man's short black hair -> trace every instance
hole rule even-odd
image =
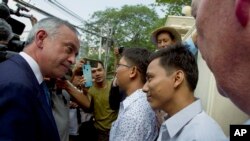
[[[150,62],[154,60],[159,58],[159,62],[161,66],[165,69],[167,74],[170,73],[172,73],[172,69],[173,70],[179,69],[182,70],[185,74],[186,80],[187,78],[188,85],[191,91],[194,91],[196,87],[198,80],[198,68],[197,63],[193,54],[189,51],[187,46],[183,44],[179,43],[176,44],[167,48],[164,48],[152,54],[149,58],[149,60]]]
[[[151,52],[145,48],[133,47],[135,48],[128,48],[124,49],[123,54],[122,52],[122,57],[124,57],[124,59],[129,62],[131,66],[132,65],[136,66],[138,70],[141,74],[141,79],[144,84],[146,81],[146,73],[147,67],[149,63],[148,60],[149,55],[150,57]]]
[[[103,68],[104,69],[105,69],[104,66],[103,62],[101,60],[97,60],[97,62],[101,64]]]
[[[161,31],[160,31],[156,34],[156,38],[159,38],[157,37],[161,34],[168,34],[171,40],[175,41],[176,40],[174,36],[171,32],[163,30]]]

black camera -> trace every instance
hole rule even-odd
[[[17,10],[15,11],[9,8],[7,4],[8,2],[8,0],[3,0],[1,4],[0,2],[0,20],[4,21],[2,22],[0,22],[0,45],[0,62],[1,62],[7,59],[14,54],[15,54],[18,52],[22,51],[25,45],[25,42],[21,41],[20,40],[19,35],[21,35],[25,27],[25,24],[14,19],[9,15],[14,14],[18,16],[29,17],[29,15],[20,13],[20,10],[23,10],[22,6],[19,5]],[[11,29],[8,28],[12,27],[11,28]]]
[[[9,2],[5,0],[2,1],[4,2],[0,3],[0,18],[4,19],[12,28],[13,33],[18,34],[16,35],[21,35],[23,33],[25,26],[25,24],[15,19],[10,16],[12,14],[18,16],[25,17],[29,18],[31,16],[26,14],[20,13],[20,10],[23,10],[22,6],[17,6],[18,8],[17,10],[13,10],[9,8],[7,4]]]
[[[0,62],[4,61],[12,56],[13,55],[18,53],[16,52],[18,52],[22,51],[25,45],[25,42],[21,41],[20,40],[18,35],[12,33],[11,28],[5,20],[1,19],[0,20]]]
[[[13,36],[12,37],[9,41],[7,45],[9,51],[19,52],[22,51],[25,45],[25,42],[24,41],[20,41],[20,40],[19,36],[15,35]]]

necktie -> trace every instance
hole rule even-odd
[[[50,93],[48,88],[44,80],[41,84],[42,87],[45,95],[46,96],[46,100],[49,106],[51,106],[51,101],[50,103],[51,100]]]

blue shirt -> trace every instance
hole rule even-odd
[[[249,119],[243,124],[246,125],[250,125],[250,119]]]
[[[188,50],[194,55],[196,55],[198,51],[198,50],[193,41],[192,38],[188,38],[185,42],[184,40],[184,44],[188,45]]]
[[[165,121],[162,125],[160,129],[160,133],[158,138],[157,141],[223,141],[227,140],[227,139],[219,125],[210,117],[204,112],[202,108],[201,102],[200,100],[196,100],[196,101],[186,107]]]
[[[137,90],[129,96],[122,102],[120,103],[120,107],[118,116],[117,120],[112,123],[112,125],[110,133],[110,141],[154,141],[156,138],[158,134],[157,124],[156,117],[155,113],[150,106],[147,100],[146,95],[140,88],[139,90]]]

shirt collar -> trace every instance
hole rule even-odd
[[[250,119],[249,119],[243,124],[246,125],[250,125]]]
[[[126,97],[126,98],[122,103],[123,107],[122,105],[123,109],[126,109],[128,106],[139,98],[143,96],[141,95],[145,95],[146,97],[146,94],[141,90],[143,89],[139,89],[137,90],[130,95],[131,96]]]
[[[19,54],[25,59],[31,68],[35,75],[37,80],[38,80],[38,83],[41,84],[43,80],[43,77],[41,73],[39,65],[37,63],[31,56],[24,52],[20,52]]]
[[[182,128],[198,114],[201,112],[202,112],[202,107],[200,99],[198,99],[192,103],[168,119],[162,124],[163,128],[165,126],[167,128],[170,138],[174,137]]]

